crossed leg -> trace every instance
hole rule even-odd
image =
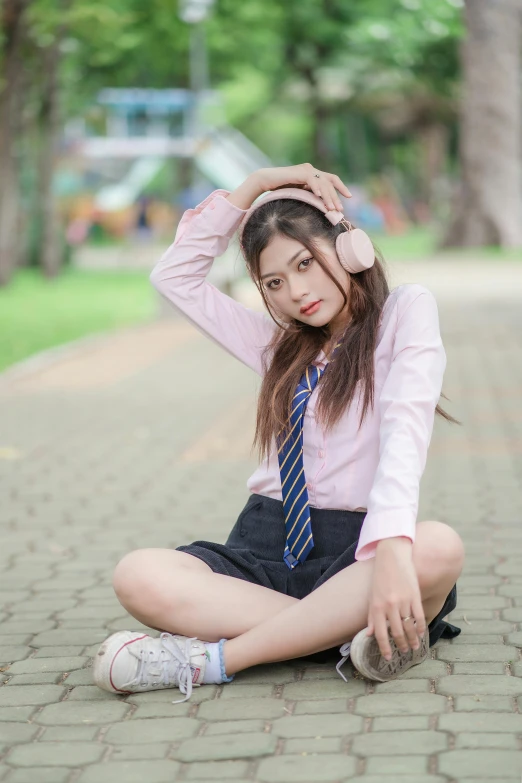
[[[351,640],[356,633],[366,626],[374,560],[359,561],[337,573],[316,590],[300,600],[242,580],[214,573],[204,562],[188,554],[174,550],[150,549],[131,552],[120,561],[114,573],[114,587],[119,600],[131,615],[149,627],[213,642],[225,637],[224,652],[225,666],[228,676],[256,664],[286,660],[315,653]],[[462,541],[453,529],[441,522],[422,522],[417,525],[416,538],[413,548],[413,559],[419,581],[425,616],[428,623],[438,614],[451,588],[461,573],[464,557]]]

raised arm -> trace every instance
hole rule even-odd
[[[264,191],[256,176],[252,174],[236,191],[216,190],[195,208],[187,210],[179,223],[174,241],[153,269],[150,279],[155,288],[200,331],[259,374],[263,374],[261,358],[264,347],[268,344],[277,326],[268,315],[249,309],[220,291],[206,280],[214,259],[223,254],[249,206]]]

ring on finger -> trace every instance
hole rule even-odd
[[[413,616],[409,615],[405,617],[401,617],[401,620],[404,622],[408,620],[413,619]]]

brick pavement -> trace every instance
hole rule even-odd
[[[257,380],[253,374],[181,320],[173,319],[86,343],[52,362],[0,377],[0,470],[3,532],[0,560],[0,751],[0,781],[7,783],[215,781],[409,783],[520,781],[522,766],[522,433],[522,309],[515,293],[520,270],[505,271],[506,287],[470,286],[464,301],[457,300],[450,276],[462,288],[463,269],[441,268],[440,284],[432,266],[406,266],[392,270],[398,278],[430,282],[439,299],[442,328],[449,360],[444,390],[453,401],[447,407],[465,423],[461,429],[438,420],[422,487],[420,518],[438,518],[454,524],[466,542],[467,558],[457,609],[450,618],[464,629],[455,642],[438,642],[428,661],[390,684],[371,684],[353,676],[346,685],[338,676],[333,665],[299,661],[256,667],[238,674],[232,684],[197,688],[190,702],[172,705],[177,690],[122,697],[101,692],[91,682],[90,662],[99,642],[116,629],[141,627],[121,609],[110,587],[112,567],[126,550],[143,546],[173,547],[199,537],[223,541],[248,495],[244,483],[256,464],[249,454]],[[485,276],[481,265],[471,279]],[[213,378],[210,394],[204,375]]]

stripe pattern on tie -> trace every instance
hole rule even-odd
[[[280,472],[286,533],[286,543],[282,559],[291,570],[304,561],[314,545],[310,518],[309,499],[304,471],[303,452],[303,424],[305,410],[310,397],[327,367],[320,369],[313,364],[308,366],[298,384],[292,402],[292,408],[290,416],[290,429],[283,438],[281,431],[277,437],[278,459]],[[341,343],[339,341],[335,347],[334,354]]]

